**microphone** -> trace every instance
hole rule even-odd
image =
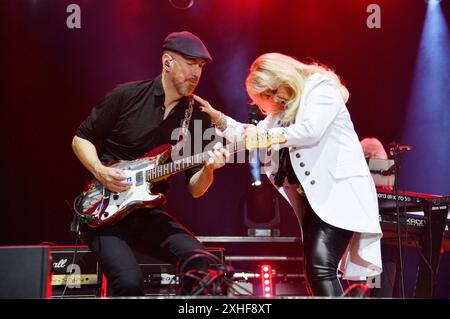
[[[259,153],[257,150],[252,153],[252,152],[249,153],[250,169],[252,177],[252,186],[256,187],[261,186],[262,183],[260,175],[260,168],[261,164],[260,163]],[[255,105],[252,105],[248,114],[248,123],[256,126],[261,119],[261,114],[258,107]]]
[[[261,119],[261,114],[258,107],[255,105],[251,107],[249,112],[248,115],[248,123],[250,124],[257,125],[258,123]]]
[[[404,145],[399,145],[399,150],[402,151],[408,151],[412,150],[412,146]]]
[[[400,145],[400,144],[396,142],[392,142],[389,147],[389,152],[390,156],[394,156],[394,154],[398,154],[404,152],[412,150],[412,146],[406,145]]]

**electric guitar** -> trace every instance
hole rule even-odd
[[[126,181],[133,184],[128,190],[121,192],[112,192],[107,189],[96,179],[91,180],[85,187],[79,201],[78,209],[82,221],[94,229],[115,224],[137,208],[151,208],[163,205],[166,200],[165,195],[161,193],[152,193],[151,188],[154,183],[165,179],[172,175],[190,168],[203,165],[210,157],[206,151],[202,153],[165,163],[169,159],[172,148],[165,148],[159,147],[138,159],[130,161],[118,161],[107,164],[107,166],[122,169],[126,177]],[[284,144],[286,140],[283,134],[258,134],[253,137],[249,137],[242,141],[228,144],[225,147],[231,155],[239,151],[269,148],[272,144]]]

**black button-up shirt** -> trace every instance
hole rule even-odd
[[[77,136],[90,141],[98,147],[99,157],[102,162],[108,162],[114,160],[133,160],[140,157],[158,146],[165,144],[176,144],[178,135],[175,133],[172,140],[172,132],[180,126],[185,117],[185,111],[188,106],[188,99],[184,98],[173,108],[167,118],[163,119],[165,110],[164,105],[165,98],[160,74],[156,79],[129,83],[120,85],[107,94],[92,110],[90,114],[79,127],[76,133]],[[202,132],[211,126],[209,116],[194,106],[189,128],[191,136],[191,150],[194,150],[194,136],[202,147],[200,151],[204,151],[203,147],[211,141],[198,141],[200,137],[194,135],[193,126],[197,119],[197,126],[201,120]],[[187,181],[201,168],[197,167],[186,171]]]

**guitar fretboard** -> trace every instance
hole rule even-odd
[[[203,165],[211,156],[207,152],[197,154],[183,158],[166,164],[160,165],[148,170],[145,172],[146,180],[149,182],[156,180],[165,178],[171,175],[188,169],[197,166]],[[239,141],[225,145],[225,147],[230,154],[232,154],[246,149],[245,141]]]

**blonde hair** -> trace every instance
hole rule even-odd
[[[278,53],[268,53],[260,56],[253,62],[246,80],[246,89],[253,103],[258,105],[262,113],[267,114],[273,111],[264,106],[262,95],[263,92],[276,90],[282,85],[286,85],[291,92],[291,98],[287,101],[283,116],[281,120],[283,124],[286,124],[294,122],[299,106],[305,83],[309,77],[314,73],[320,73],[334,80],[341,92],[344,101],[347,102],[349,96],[349,92],[340,79],[331,69],[323,65],[317,63],[305,64],[292,57]]]

